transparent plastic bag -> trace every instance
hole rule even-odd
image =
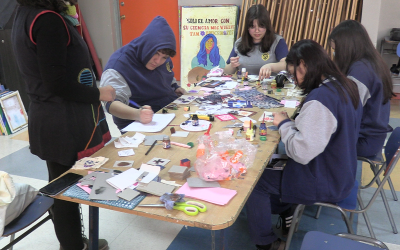
[[[199,177],[200,178],[206,181],[229,180],[236,178],[245,173],[246,173],[247,169],[251,167],[254,161],[256,153],[256,147],[244,139],[235,139],[229,131],[215,133],[211,136],[203,135],[198,138],[197,158],[194,164],[195,169]]]

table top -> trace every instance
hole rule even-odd
[[[207,212],[198,214],[197,216],[189,216],[182,212],[177,210],[166,210],[165,208],[143,207],[137,207],[132,210],[117,207],[78,199],[64,196],[59,193],[55,198],[84,204],[137,215],[184,225],[212,230],[218,230],[226,228],[230,226],[234,223],[246,202],[250,194],[261,175],[271,156],[275,151],[279,142],[280,138],[278,131],[268,130],[267,141],[260,141],[257,128],[257,135],[252,143],[257,146],[257,153],[253,164],[242,178],[229,181],[220,181],[221,187],[235,190],[238,192],[227,205],[221,206],[203,201],[199,201],[207,206]],[[94,154],[93,157],[100,156],[109,158],[109,161],[102,166],[99,170],[110,171],[104,168],[126,171],[128,169],[123,167],[113,168],[114,162],[124,160],[135,160],[133,168],[139,168],[142,163],[146,163],[155,157],[168,159],[172,160],[166,166],[166,168],[160,172],[159,176],[167,181],[171,180],[168,174],[168,171],[172,165],[180,165],[180,160],[186,158],[190,160],[192,167],[196,159],[197,138],[204,134],[205,130],[200,132],[190,132],[188,137],[170,137],[172,141],[183,143],[192,142],[196,145],[190,149],[171,145],[171,149],[163,149],[162,145],[155,145],[148,155],[145,154],[149,147],[142,144],[137,148],[133,148],[136,155],[125,157],[119,157],[117,152],[121,150],[115,148],[114,143],[109,144]],[[199,108],[192,104],[189,112],[184,112],[183,107],[188,105],[179,105],[178,110],[168,110],[169,113],[175,113],[176,117],[172,120],[171,125],[177,125],[188,119],[182,115],[186,113],[194,112]],[[224,126],[235,123],[231,121],[220,121],[216,118],[211,129],[210,134],[219,131],[227,130]],[[160,203],[158,196],[149,195],[139,204],[153,204]],[[295,108],[286,108],[282,107],[278,108],[265,110],[273,112],[282,111],[286,111],[290,116],[295,112]],[[257,121],[264,110],[255,107],[245,109],[258,112],[250,117]],[[157,134],[171,135],[170,130],[171,126],[167,126],[165,129]],[[87,170],[71,170],[68,172],[74,172],[83,175],[87,175]],[[122,136],[132,136],[137,132],[128,132]],[[191,177],[197,177],[196,172],[191,172]],[[178,132],[182,129],[178,126],[173,126]],[[185,181],[173,180],[183,185]],[[153,135],[156,133],[142,133],[146,135]],[[271,95],[273,97],[281,99],[282,96],[277,96]],[[234,128],[234,137],[238,129]],[[196,200],[191,198],[186,198],[186,200]],[[273,123],[266,123],[267,127]],[[260,122],[257,122],[257,127],[259,127]],[[244,132],[243,136],[238,138],[244,138]]]

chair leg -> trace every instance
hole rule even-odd
[[[396,234],[398,233],[397,228],[394,221],[393,216],[391,212],[390,206],[389,206],[386,195],[384,189],[380,189],[382,190],[380,191],[384,205],[392,227],[393,233]],[[376,183],[377,181],[378,187],[381,183],[381,182],[380,178],[377,178]]]
[[[376,237],[372,228],[372,226],[370,222],[369,218],[366,212],[366,211],[362,213],[368,229],[372,238],[376,239]],[[360,195],[358,192],[357,198],[360,206],[361,211],[363,208],[364,210],[364,205]]]
[[[14,242],[15,236],[15,234],[12,234],[10,237],[10,244],[13,240]],[[13,244],[9,249],[9,250],[13,250]]]
[[[303,206],[299,212],[298,218],[296,222],[295,223],[295,231],[293,232],[297,232],[299,225],[301,219],[305,209],[305,206]]]
[[[319,206],[315,216],[315,219],[318,219],[320,215],[322,208],[322,206]]]
[[[292,220],[291,227],[290,227],[286,242],[285,250],[289,250],[290,245],[291,241],[292,238],[295,231],[296,226],[297,227],[296,223],[297,224],[299,220],[299,215],[301,215],[301,211],[304,210],[305,206],[306,205],[300,204],[298,204],[294,212]]]
[[[394,200],[397,201],[398,201],[397,195],[392,182],[390,176],[388,179],[388,183],[390,187],[393,197]]]

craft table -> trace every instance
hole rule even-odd
[[[220,181],[221,187],[237,190],[237,193],[227,205],[221,206],[202,201],[207,207],[207,212],[198,214],[197,216],[189,216],[181,211],[147,207],[137,207],[131,210],[74,198],[63,196],[62,193],[53,198],[89,205],[89,249],[97,249],[98,231],[99,207],[121,212],[179,224],[194,227],[212,230],[212,249],[215,249],[215,230],[221,230],[222,245],[223,243],[223,230],[233,224],[239,215],[255,185],[260,177],[271,156],[275,151],[279,142],[280,138],[278,131],[274,131],[268,130],[267,141],[260,141],[258,134],[260,122],[258,120],[263,111],[285,111],[291,116],[295,112],[295,108],[278,108],[266,110],[262,110],[252,107],[245,110],[251,110],[259,112],[250,118],[257,120],[257,131],[257,135],[252,143],[258,147],[257,153],[253,164],[242,178],[229,181]],[[180,165],[180,160],[185,158],[190,159],[192,166],[196,160],[197,138],[205,133],[205,131],[201,132],[190,132],[188,137],[170,137],[172,141],[183,143],[192,142],[196,145],[190,149],[171,145],[171,149],[163,149],[161,145],[155,145],[148,155],[145,154],[149,147],[142,144],[137,148],[134,148],[135,155],[126,157],[119,157],[117,152],[123,149],[114,148],[114,143],[110,143],[106,146],[94,154],[92,157],[101,156],[109,158],[109,161],[97,170],[116,169],[126,171],[125,167],[113,168],[114,162],[124,160],[135,160],[133,167],[139,168],[142,163],[146,163],[154,157],[169,159],[171,160],[161,172],[159,176],[163,179],[170,180],[168,171],[172,165]],[[168,110],[169,113],[175,113],[176,117],[172,121],[160,134],[171,135],[170,131],[171,125],[178,125],[186,120],[183,114],[196,111],[198,107],[194,106],[195,102],[190,105],[191,107],[189,112],[185,112],[183,107],[188,105],[179,105],[178,110]],[[220,121],[215,118],[210,134],[219,131],[227,130],[224,126],[235,123],[232,121]],[[149,195],[139,204],[151,204],[160,203],[158,196]],[[88,171],[71,170],[67,172],[73,172],[86,176]],[[132,136],[137,132],[128,132],[122,136]],[[197,177],[196,172],[191,172],[191,177]],[[182,129],[178,126],[173,126],[178,132]],[[179,184],[184,184],[185,181],[175,181]],[[280,99],[284,96],[272,96]],[[234,137],[238,129],[234,128]],[[142,133],[148,135],[154,135],[154,133]],[[267,127],[273,123],[266,123]],[[243,136],[238,138],[245,138],[242,132]]]

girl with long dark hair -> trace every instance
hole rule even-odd
[[[271,214],[279,214],[283,219],[283,234],[287,233],[290,226],[290,218],[293,214],[293,204],[301,204],[310,205],[319,201],[336,203],[346,198],[355,184],[357,165],[357,154],[355,146],[358,138],[362,109],[356,84],[348,79],[336,66],[322,46],[311,40],[303,40],[293,45],[286,58],[287,69],[293,76],[296,83],[307,95],[302,102],[299,114],[295,120],[291,120],[285,112],[274,113],[274,125],[278,126],[282,141],[289,158],[283,171],[265,171],[258,182],[246,205],[251,237],[258,249],[267,249],[271,250],[284,249],[285,243],[274,234],[271,225]]]
[[[342,22],[334,28],[328,38],[329,44],[334,51],[334,61],[341,71],[357,84],[358,86],[363,107],[363,114],[361,124],[361,128],[357,144],[357,152],[359,156],[372,158],[379,154],[380,155],[387,133],[392,131],[392,128],[388,125],[390,113],[390,99],[394,96],[392,83],[389,68],[373,45],[366,30],[361,23],[353,20],[347,20]]]
[[[260,5],[254,5],[247,11],[245,23],[241,37],[235,42],[234,47],[230,55],[225,68],[225,73],[229,74],[233,73],[237,70],[241,71],[242,68],[246,68],[247,72],[251,75],[259,75],[260,79],[264,78],[270,71],[267,72],[264,66],[269,64],[278,62],[286,57],[288,50],[286,43],[282,36],[276,35],[272,25],[269,14],[264,5],[258,4]]]

